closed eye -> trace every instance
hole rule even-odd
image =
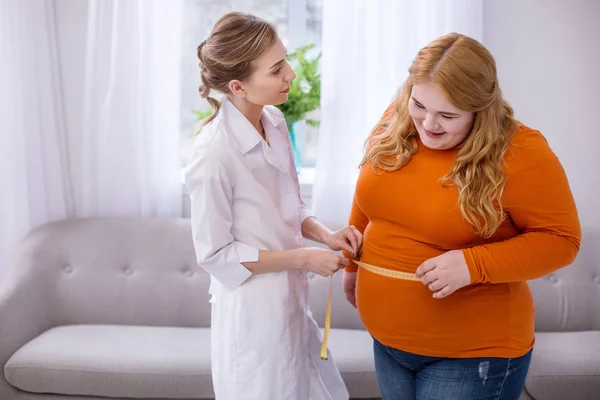
[[[442,113],[440,113],[441,117],[447,120],[451,120],[458,117],[458,115],[449,115]],[[414,98],[412,98],[412,100],[417,107],[421,109],[425,109],[425,107]]]

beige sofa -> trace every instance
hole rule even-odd
[[[0,374],[0,400],[107,399],[213,399],[210,375],[208,277],[195,263],[188,219],[88,219],[56,222],[37,229],[23,242],[7,277],[0,284],[0,361],[4,367],[4,374]],[[588,245],[588,253],[582,252],[577,265],[531,283],[537,306],[538,341],[523,398],[539,400],[552,399],[600,399],[600,259],[597,248]],[[371,340],[352,307],[347,304],[339,287],[341,274],[337,273],[330,346],[353,398],[374,398],[379,396],[374,371]],[[310,277],[311,303],[316,320],[323,321],[329,285],[326,278]],[[584,240],[600,240],[586,236]]]

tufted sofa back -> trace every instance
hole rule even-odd
[[[600,232],[583,228],[581,249],[574,263],[545,277],[529,282],[535,301],[537,331],[569,331],[600,330]]]
[[[11,280],[34,280],[36,291],[32,296],[43,296],[46,316],[51,326],[84,323],[200,327],[210,327],[209,275],[196,264],[189,219],[107,219],[61,220],[41,227],[30,234],[21,246],[15,270],[11,271]],[[582,248],[575,264],[529,283],[536,303],[536,331],[571,331],[600,329],[600,247],[592,244],[600,242],[599,232],[584,230]],[[348,304],[340,287],[341,273],[334,275],[334,297],[332,326],[338,328],[363,329],[355,309]],[[310,302],[316,320],[321,326],[324,318],[330,280],[310,274]]]
[[[197,265],[193,248],[189,219],[107,219],[77,219],[54,222],[41,227],[30,234],[21,245],[15,267],[9,278],[16,281],[35,280],[35,292],[31,296],[44,296],[45,313],[50,325],[83,324],[120,324],[195,327],[210,327],[210,306],[208,299],[209,276]]]

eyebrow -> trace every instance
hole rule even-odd
[[[284,59],[281,60],[272,65],[269,69],[270,70],[278,66],[284,62],[286,60]]]
[[[458,116],[461,114],[450,112],[440,111],[437,113],[451,116]],[[423,106],[423,104],[417,100],[414,96],[411,96],[412,99],[418,104],[422,106]]]

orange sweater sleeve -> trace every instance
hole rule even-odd
[[[581,233],[577,210],[565,173],[558,159],[548,145],[547,141],[539,132],[530,130],[525,133],[522,142],[510,147],[507,162],[508,175],[503,197],[504,208],[521,233],[507,240],[478,246],[463,250],[471,277],[472,283],[497,283],[523,281],[538,278],[573,262],[579,250]]]

